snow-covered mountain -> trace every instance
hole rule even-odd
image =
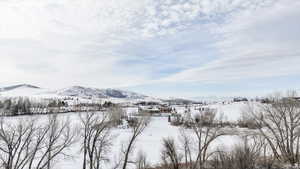
[[[137,99],[143,99],[148,97],[148,96],[140,94],[133,92],[121,90],[108,88],[109,89],[102,89],[103,92],[106,96],[116,98],[120,98]]]
[[[71,87],[55,91],[56,94],[62,96],[70,96],[83,97],[88,98],[86,97],[103,98],[116,98],[123,99],[121,98],[128,99],[143,99],[149,96],[147,96],[133,92],[125,91],[117,89],[102,89],[92,88],[80,86],[73,86]]]
[[[42,89],[39,87],[33,85],[27,84],[19,84],[21,85],[16,85],[0,88],[0,94],[4,96],[29,96],[36,95],[44,91],[44,89]]]
[[[21,84],[19,85],[15,85],[6,87],[0,88],[0,92],[3,92],[13,90],[19,88],[28,88],[35,89],[39,89],[41,88],[33,85],[27,84]]]
[[[20,85],[15,85],[7,87],[0,88],[0,95],[7,96],[31,96],[48,97],[52,97],[71,96],[85,98],[106,98],[127,99],[145,99],[150,97],[144,95],[133,92],[116,89],[100,89],[87,87],[79,86],[74,86],[58,90],[51,90],[43,89],[39,87],[32,85],[26,84],[22,84]]]
[[[103,94],[102,93],[100,89],[84,87],[80,86],[74,86],[70,87],[54,91],[50,92],[50,93],[59,95],[60,96],[68,96],[85,97],[94,97],[99,98],[103,98],[107,97]]]

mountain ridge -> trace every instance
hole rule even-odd
[[[34,95],[47,95],[68,96],[78,97],[89,98],[108,98],[129,99],[144,99],[150,96],[148,96],[134,92],[117,89],[110,88],[102,89],[89,87],[81,86],[77,86],[72,86],[65,88],[56,90],[48,91],[42,91],[39,93],[33,92],[33,96]],[[14,85],[0,88],[0,93],[12,93],[15,91],[14,95],[18,95],[18,93],[21,88],[24,90],[28,89],[31,92],[36,89],[43,89],[39,87],[34,85],[28,84],[20,84],[18,85]],[[21,93],[20,96],[25,95],[23,94],[27,92],[22,91],[22,95]],[[28,93],[28,95],[32,94],[32,93]]]
[[[12,90],[23,87],[31,88],[36,89],[40,89],[40,87],[34,85],[23,83],[25,84],[21,84],[9,86],[0,88],[0,92]]]

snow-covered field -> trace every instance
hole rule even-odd
[[[168,122],[167,117],[152,117],[150,123],[142,134],[138,139],[135,145],[135,154],[142,150],[147,156],[147,160],[152,164],[156,164],[160,162],[160,154],[162,139],[168,137],[173,137],[176,141],[178,147],[179,145],[179,127],[171,126]],[[110,153],[110,157],[111,163],[107,164],[106,168],[110,168],[111,164],[116,160],[117,160],[120,153],[121,145],[127,141],[131,133],[130,129],[116,128],[112,130],[114,136],[112,149]],[[80,149],[80,142],[77,142],[68,152],[73,155],[73,158],[65,159],[59,159],[55,164],[55,169],[81,169],[82,165]],[[223,150],[224,149],[228,149],[240,140],[237,136],[222,136],[211,145],[213,149],[219,148]],[[68,118],[74,127],[79,123],[79,117],[78,113],[70,113],[68,114],[62,114],[58,117],[62,119]],[[6,117],[6,120],[13,122],[22,117]],[[43,122],[46,118],[45,114],[37,117],[39,122]]]
[[[245,107],[247,103],[242,102],[239,102],[235,103],[231,103],[227,104],[217,103],[204,106],[202,106],[200,107],[209,108],[216,109],[217,112],[217,116],[223,116],[223,120],[225,121],[236,122],[241,116],[242,112]],[[178,113],[183,114],[184,112],[187,108],[184,106],[173,106],[173,108],[175,108]],[[199,108],[199,107],[195,107],[191,106],[193,107],[189,107],[191,111],[191,114],[194,114],[199,113],[199,110],[195,108]]]
[[[179,133],[179,127],[171,126],[168,122],[166,117],[152,117],[151,122],[142,135],[138,139],[135,146],[135,153],[136,155],[139,151],[143,151],[147,156],[147,158],[151,164],[156,164],[160,162],[160,154],[162,139],[168,137],[173,137],[177,142],[177,146],[179,146],[179,139],[178,141]],[[110,159],[112,163],[117,159],[120,152],[121,147],[122,143],[126,142],[131,134],[129,129],[114,129],[113,133],[116,137],[113,141],[113,146],[111,152],[111,157]],[[82,165],[80,154],[80,147],[78,143],[71,151],[74,156],[74,159],[62,160],[57,163],[55,168],[60,169],[80,169]],[[239,138],[236,136],[222,136],[211,145],[213,149],[219,148],[223,150],[224,149],[230,149],[234,144],[239,142]],[[108,169],[111,164],[108,164]],[[72,116],[77,116],[73,114]]]
[[[147,156],[147,160],[152,164],[158,164],[160,161],[160,154],[162,139],[168,137],[173,137],[176,141],[177,146],[180,146],[179,142],[179,127],[173,126],[168,123],[168,117],[152,117],[150,123],[142,134],[138,139],[135,146],[135,154],[142,150]],[[224,104],[218,103],[201,107],[207,107],[212,108],[217,110],[217,115],[219,116],[224,115],[224,121],[236,122],[240,118],[242,109],[246,104],[241,102],[239,103]],[[110,153],[110,157],[111,163],[105,168],[110,168],[110,166],[119,156],[122,144],[127,141],[131,133],[130,129],[116,128],[113,131],[113,145]],[[70,154],[72,154],[73,158],[67,159],[59,159],[55,164],[55,169],[78,169],[82,168],[82,159],[80,151],[80,142],[79,142],[71,148],[73,149],[68,150]],[[240,141],[238,136],[229,135],[227,136],[223,136],[216,140],[212,145],[212,149],[229,149],[235,144]],[[43,89],[33,89],[26,87],[20,87],[12,91],[2,92],[2,95],[9,96],[15,96],[16,91],[21,96],[28,96],[28,90],[30,90],[31,96],[33,92],[37,98],[42,96],[38,93]],[[79,123],[79,113],[70,113],[68,114],[60,114],[58,118],[68,118],[74,127]],[[178,113],[184,113],[187,108],[183,106],[173,106]],[[136,113],[139,109],[136,107],[131,107],[126,109],[127,113]],[[190,108],[192,115],[199,112],[196,108],[200,107],[191,106]],[[13,122],[17,119],[23,117],[6,117],[6,120]],[[38,116],[39,122],[43,122],[47,117],[42,115],[43,116]],[[124,101],[124,99],[112,98],[108,98],[114,102],[119,102],[118,100]],[[47,95],[50,97],[51,93]],[[131,101],[127,99],[126,101]],[[79,100],[82,101],[83,99]]]

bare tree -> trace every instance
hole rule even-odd
[[[193,163],[192,154],[192,147],[193,143],[192,138],[191,139],[189,132],[188,134],[185,128],[181,128],[180,131],[180,135],[179,137],[181,148],[184,153],[183,156],[184,154],[185,168],[187,169],[191,169],[192,167],[191,163],[192,164]]]
[[[31,143],[33,139],[35,130],[36,129],[32,120],[28,122],[26,121],[21,120],[19,121],[15,124],[11,123],[7,123],[5,122],[6,120],[2,118],[0,122],[0,154],[1,166],[6,169],[19,169],[24,168],[30,158],[31,157],[29,157],[32,152],[31,147]]]
[[[205,163],[208,159],[210,155],[208,151],[211,143],[219,137],[227,134],[221,130],[223,129],[215,123],[218,121],[217,116],[216,118],[216,113],[214,110],[210,110],[202,113],[203,114],[199,114],[195,117],[195,121],[192,126],[192,131],[196,137],[196,145],[197,143],[196,151],[197,149],[196,155],[196,159],[194,160],[194,164],[192,168],[194,169],[198,168],[201,169],[203,168]]]
[[[15,123],[6,122],[7,119],[5,120],[2,119],[0,123],[0,157],[2,165],[5,169],[21,169],[25,168],[32,169],[51,168],[51,162],[61,155],[63,156],[67,156],[65,150],[71,146],[75,141],[75,132],[72,131],[67,121],[59,121],[56,116],[51,116],[48,121],[44,124],[38,123],[38,120],[31,117],[28,119],[17,119]]]
[[[255,107],[251,105],[248,110],[254,118],[256,124],[259,128],[260,133],[266,140],[276,159],[282,162],[287,162],[294,166],[299,160],[299,152],[300,144],[299,140],[300,136],[300,102],[294,98],[297,94],[294,92],[289,92],[285,98],[281,95],[277,95],[271,98],[271,104],[261,104]]]
[[[42,140],[40,141],[38,146],[41,146],[41,148],[38,147],[39,152],[37,152],[35,157],[36,159],[36,169],[45,168],[45,167],[48,169],[52,168],[51,162],[61,155],[65,157],[69,156],[70,155],[66,154],[66,150],[71,147],[75,142],[76,144],[76,135],[77,137],[76,131],[71,128],[70,123],[68,120],[58,120],[57,115],[58,114],[53,114],[55,115],[50,115],[49,114],[47,123],[43,127],[39,132],[41,132],[37,135],[41,135]]]
[[[122,149],[123,156],[121,160],[122,160],[121,165],[122,165],[122,169],[126,169],[128,165],[130,156],[132,155],[134,149],[134,145],[137,139],[143,132],[147,126],[150,120],[150,117],[148,116],[144,116],[137,118],[133,124],[131,126],[131,135],[129,139],[127,144],[125,145],[123,151]]]
[[[85,113],[85,115],[80,115],[82,129],[81,130],[82,132],[81,136],[83,140],[82,146],[83,156],[83,169],[100,169],[101,167],[101,163],[104,161],[109,161],[109,158],[107,157],[108,153],[109,150],[112,145],[111,128],[111,124],[108,118],[107,114],[89,113]]]
[[[163,162],[164,167],[168,169],[179,169],[182,156],[179,152],[177,147],[175,146],[175,142],[173,138],[164,138],[163,141],[163,148],[161,152],[161,158]]]

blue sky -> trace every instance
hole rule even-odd
[[[292,89],[299,89],[300,81],[300,21],[300,2],[293,0],[121,0],[63,0],[59,1],[47,0],[43,1],[35,0],[8,0],[0,2],[0,75],[1,79],[0,86],[4,86],[19,83],[28,83],[47,88],[61,88],[74,85],[81,85],[100,88],[121,88],[155,96],[193,97],[204,96],[232,96],[243,95],[252,96],[263,95],[276,91],[282,91]]]
[[[284,92],[290,90],[294,90],[299,89],[299,85],[300,81],[299,76],[283,76],[281,77],[272,78],[248,79],[228,82],[226,83],[200,83],[196,82],[168,83],[163,83],[156,85],[144,85],[129,87],[129,90],[134,90],[138,92],[142,92],[148,91],[148,94],[154,95],[154,96],[158,93],[163,93],[162,97],[175,96],[185,96],[189,98],[201,99],[203,97],[225,97],[244,96],[255,97],[266,96],[273,93],[278,92]]]

